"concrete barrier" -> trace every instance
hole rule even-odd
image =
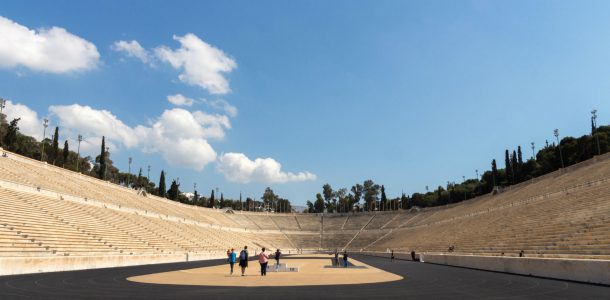
[[[432,254],[423,254],[423,260],[427,263],[431,263],[463,267],[485,270],[496,271],[516,274],[577,281],[590,283],[610,285],[610,260],[567,259],[549,258],[507,257],[474,256],[458,255]]]
[[[415,255],[423,262],[492,271],[557,279],[599,284],[610,285],[610,260],[576,259],[544,258],[514,257],[480,256],[469,255],[437,254],[424,253]],[[390,252],[361,252],[358,254],[380,257],[390,258]],[[403,260],[412,260],[410,253],[401,253],[395,252],[395,258]]]
[[[191,253],[187,256],[185,252],[184,254],[159,255],[119,255],[97,256],[68,256],[46,257],[0,257],[0,276],[7,275],[12,275],[49,272],[66,271],[101,268],[119,267],[141,265],[166,263],[225,258],[225,254],[207,254]]]

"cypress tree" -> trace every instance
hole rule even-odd
[[[56,127],[55,130],[52,143],[52,164],[55,165],[59,154],[58,141],[58,127]]]
[[[158,190],[158,196],[161,197],[166,197],[166,189],[165,178],[165,174],[163,170],[162,169],[160,176],[160,178]]]
[[[69,149],[68,140],[65,140],[64,146],[63,149],[63,166],[64,168],[68,160],[69,154]]]
[[[387,197],[386,197],[384,185],[382,185],[381,188],[381,200],[380,207],[381,205],[381,210],[386,210],[387,202]]]
[[[221,193],[220,202],[219,204],[220,208],[223,208],[225,205],[223,193]]]
[[[98,174],[100,179],[105,180],[106,166],[106,157],[105,142],[105,138],[103,135],[102,140],[101,147],[101,151],[99,161],[99,165]]]
[[[517,183],[519,179],[519,164],[518,166],[516,151],[513,150],[513,152],[511,156],[511,170],[513,178],[513,184]]]
[[[212,189],[210,198],[208,202],[208,207],[210,208],[214,208],[215,206],[215,200],[214,189],[213,191]]]
[[[508,184],[510,184],[510,179],[512,179],[513,178],[512,169],[510,158],[509,151],[507,148],[505,151],[505,171],[507,179],[506,178]]]
[[[496,161],[494,158],[492,161],[492,179],[493,187],[495,187],[499,178],[498,177],[498,172],[497,168]]]

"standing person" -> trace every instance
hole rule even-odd
[[[230,267],[230,275],[232,275],[234,271],[234,265],[236,261],[236,254],[233,248],[232,248],[228,257],[229,257],[228,260]]]
[[[394,250],[391,250],[391,261],[393,262],[395,258],[394,254]]]
[[[266,248],[263,247],[261,252],[259,255],[259,262],[261,266],[261,276],[266,276],[266,272],[268,263],[269,254],[266,253]]]
[[[244,246],[244,249],[240,252],[239,261],[239,265],[241,268],[241,275],[244,276],[245,276],[245,271],[248,266],[248,255],[247,246]]]
[[[343,258],[344,266],[346,269],[348,265],[348,254],[346,250],[345,250],[343,254]]]
[[[229,262],[231,251],[231,249],[228,249],[226,253],[227,255],[227,262]]]
[[[276,267],[276,273],[279,269],[280,265],[280,258],[281,254],[280,249],[277,249],[275,253]]]
[[[337,268],[339,265],[339,254],[337,249],[335,249],[334,256],[334,264]]]

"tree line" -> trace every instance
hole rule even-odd
[[[76,153],[66,139],[60,149],[59,127],[55,127],[54,132],[50,138],[45,137],[40,143],[33,137],[22,134],[19,130],[19,124],[20,118],[16,118],[7,123],[6,114],[0,113],[0,146],[4,149],[24,156],[86,175],[145,192],[185,204],[211,208],[230,208],[236,210],[278,212],[292,212],[292,206],[289,200],[282,198],[275,194],[271,188],[267,187],[259,200],[249,197],[242,201],[241,193],[239,199],[226,199],[223,193],[217,196],[213,189],[208,197],[199,194],[195,188],[192,195],[187,195],[180,190],[180,183],[178,179],[172,179],[168,189],[166,182],[166,172],[161,169],[158,185],[151,181],[148,173],[145,177],[140,167],[137,175],[126,172],[121,172],[113,163],[110,157],[110,152],[106,144],[105,137],[101,137],[100,154],[93,158],[89,156],[81,157],[78,149]]]

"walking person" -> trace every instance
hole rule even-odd
[[[343,254],[343,260],[345,269],[346,268],[348,267],[348,254],[346,250],[345,250]]]
[[[230,275],[232,275],[234,271],[234,265],[236,261],[236,254],[233,248],[232,248],[228,257],[228,261],[230,266]]]
[[[279,269],[280,265],[280,258],[281,254],[280,249],[277,249],[275,253],[276,267],[276,273]]]
[[[394,250],[391,250],[391,261],[393,262],[395,258],[394,254]]]
[[[239,261],[239,265],[241,268],[241,276],[245,276],[245,271],[248,266],[248,255],[247,246],[244,246],[244,249],[240,252]]]
[[[268,263],[269,255],[265,250],[267,249],[263,247],[261,252],[259,255],[259,262],[261,266],[261,276],[266,276],[266,272]]]

